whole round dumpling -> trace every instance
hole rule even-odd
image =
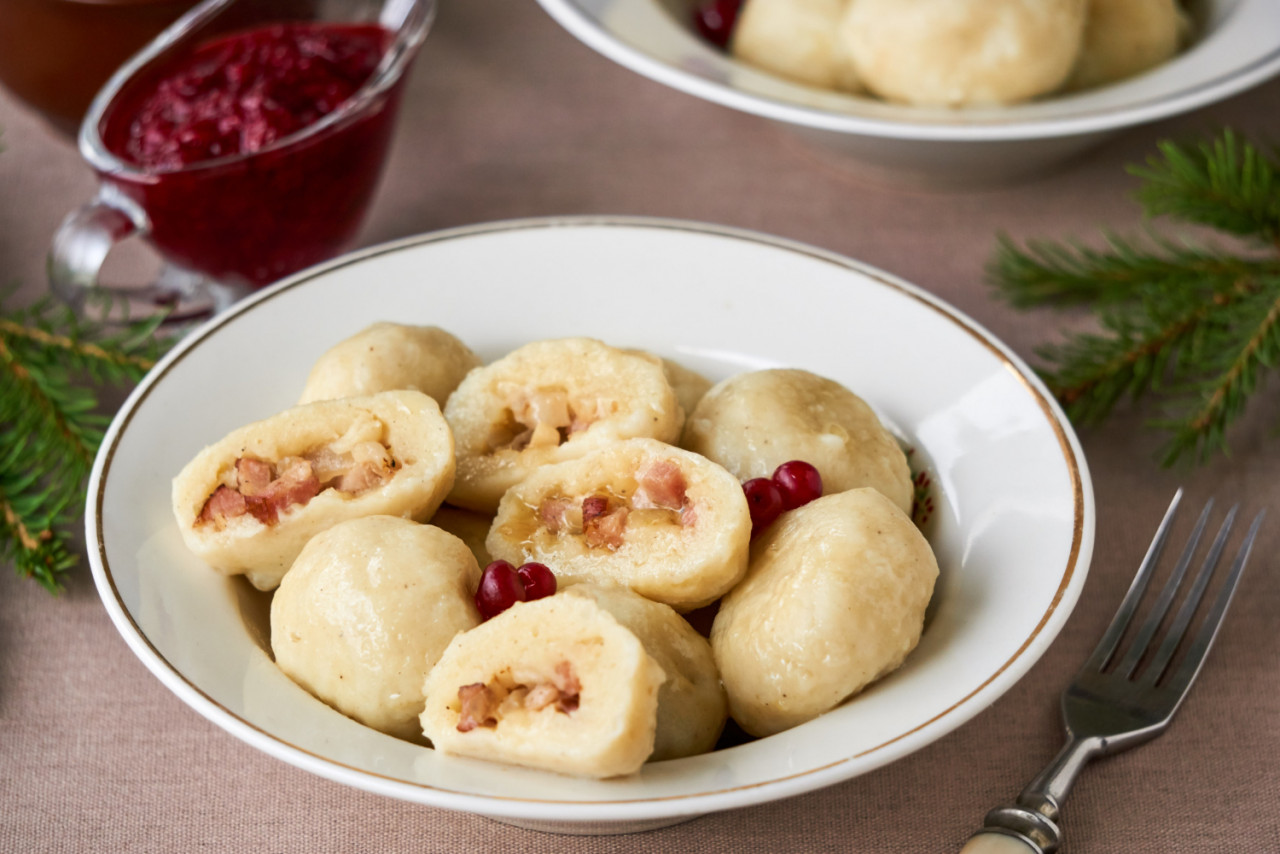
[[[481,623],[473,598],[481,572],[473,555],[461,540],[435,527],[392,516],[372,516],[340,523],[309,541],[275,592],[271,607],[271,646],[278,666],[294,681],[327,704],[355,720],[393,736],[421,740],[418,718],[425,705],[423,686],[427,676],[455,635]]]
[[[546,563],[563,579],[620,583],[649,598],[686,612],[710,603],[730,589],[745,574],[752,522],[740,482],[722,467],[701,456],[651,439],[632,439],[604,447],[581,458],[538,469],[504,495],[485,543],[491,556],[518,564],[530,561]]]
[[[315,401],[368,395],[387,390],[410,389],[423,392],[443,407],[447,399],[468,372],[481,364],[480,359],[456,336],[435,326],[417,326],[386,322],[379,322],[340,342],[324,353],[313,366],[299,402],[304,403]]]
[[[732,54],[743,62],[799,82],[823,88],[851,92],[862,90],[846,41],[838,38],[838,26],[849,4],[849,0],[746,0],[739,13],[729,46]]]
[[[448,502],[478,512],[494,512],[503,493],[540,466],[572,459],[616,441],[640,436],[673,443],[679,434],[684,414],[661,365],[643,356],[631,354],[592,339],[576,338],[533,342],[488,365],[470,372],[447,402],[444,413],[456,439],[457,475]]]
[[[173,480],[172,508],[185,544],[208,565],[226,574],[243,574],[260,590],[274,589],[310,538],[344,520],[371,515],[395,515],[417,519],[428,519],[441,503],[454,481],[454,442],[436,402],[419,391],[404,390],[300,405],[240,428],[200,451]]]
[[[676,396],[681,408],[686,415],[692,412],[701,398],[711,387],[712,383],[702,375],[673,360],[663,358],[647,351],[629,348],[626,352],[644,357],[662,366],[664,373]]]
[[[746,732],[759,736],[774,734],[817,717],[901,665],[921,637],[925,613],[939,569],[929,544],[907,516],[876,490],[860,489],[822,497],[784,515],[756,539],[747,576],[723,599],[711,629],[711,646],[728,695],[731,716]]]
[[[1190,29],[1190,20],[1177,0],[1089,0],[1088,13],[1080,55],[1068,83],[1068,89],[1083,89],[1118,81],[1154,67],[1168,60],[1177,53]]]
[[[741,481],[757,477],[769,477],[780,464],[792,460],[804,460],[819,469],[826,494],[867,486],[880,490],[905,512],[910,513],[913,493],[909,466],[904,452],[867,403],[839,383],[804,370],[772,369],[738,374],[719,383],[706,394],[686,423],[681,445],[721,465]]]
[[[950,107],[1015,104],[1056,90],[1065,82],[1079,55],[1088,0],[855,0],[840,23],[840,36],[865,87],[885,99],[916,105]]]
[[[441,506],[429,520],[430,524],[440,528],[460,538],[471,550],[480,566],[485,567],[493,560],[484,543],[493,521],[493,516],[446,505]]]
[[[612,584],[570,583],[559,595],[590,599],[609,613],[639,639],[650,656],[661,666],[667,677],[659,690],[654,749],[648,761],[659,761],[704,753],[714,748],[727,719],[727,702],[709,642],[672,608],[639,595],[627,588]]]

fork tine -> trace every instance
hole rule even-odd
[[[1238,551],[1217,598],[1188,650],[1185,659],[1168,681],[1165,689],[1180,694],[1169,714],[1173,714],[1181,703],[1187,689],[1196,677],[1215,639],[1234,594],[1245,565],[1249,557],[1257,534],[1265,514],[1264,509],[1256,515]]]
[[[1230,509],[1219,530],[1184,602],[1144,675],[1142,681],[1154,685],[1162,676],[1184,635],[1198,607],[1209,582],[1219,562],[1238,509],[1238,504]]]
[[[1133,673],[1170,608],[1197,548],[1215,501],[1211,497],[1206,503],[1175,567],[1152,607],[1150,612],[1115,671],[1126,679]],[[1228,519],[1232,518],[1235,512],[1234,507]],[[1219,539],[1224,539],[1220,533]]]
[[[1184,491],[1180,487],[1175,494],[1154,536],[1142,563],[1116,613],[1094,651],[1081,670],[1101,671],[1108,664],[1134,613],[1158,561]]]

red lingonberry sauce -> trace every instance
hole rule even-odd
[[[142,173],[106,175],[148,212],[152,240],[173,259],[221,279],[260,286],[340,252],[352,242],[374,188],[388,145],[399,85],[390,88],[363,109],[318,132],[288,140],[340,107],[371,78],[392,38],[387,29],[371,24],[279,23],[217,38],[146,72],[124,88],[106,112],[99,130],[107,149]]]
[[[123,122],[106,142],[115,153],[133,162],[162,171],[233,154],[254,152],[306,127],[336,109],[370,78],[383,52],[386,30],[372,25],[338,27],[314,24],[279,24],[219,39],[201,46],[185,60],[175,63],[141,101],[126,129]]]

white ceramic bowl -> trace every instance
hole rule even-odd
[[[1045,389],[1022,362],[971,320],[909,284],[838,255],[761,235],[669,220],[578,218],[515,221],[430,234],[349,256],[291,278],[239,304],[192,334],[163,360],[125,403],[102,444],[89,487],[87,532],[94,577],[107,610],[131,648],[165,685],[212,722],[271,755],[342,783],[419,803],[468,811],[540,829],[574,832],[622,832],[671,824],[699,814],[779,799],[847,779],[897,759],[948,733],[989,705],[1029,669],[1060,630],[1084,583],[1093,543],[1094,507],[1088,472],[1075,436]],[[658,352],[716,379],[757,366],[800,366],[840,380],[864,396],[909,444],[936,484],[934,514],[925,527],[942,568],[923,639],[904,667],[832,713],[778,735],[696,757],[654,763],[628,778],[594,782],[450,757],[370,730],[320,703],[280,673],[266,649],[266,596],[210,570],[185,550],[169,507],[170,479],[198,450],[236,427],[294,404],[314,359],[332,344],[377,320],[440,324],[490,360],[531,339],[584,335]]]
[[[1195,5],[1198,33],[1193,44],[1175,59],[1147,73],[1110,86],[1004,108],[954,110],[908,107],[792,83],[737,61],[695,35],[688,12],[699,0],[538,0],[548,13],[577,38],[615,62],[675,89],[784,124],[818,144],[843,154],[850,168],[876,178],[927,185],[968,185],[1008,181],[1044,170],[1092,146],[1118,130],[1191,110],[1235,94],[1280,72],[1280,4],[1274,0],[1200,0]]]

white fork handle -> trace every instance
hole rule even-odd
[[[1000,833],[988,832],[982,832],[972,837],[959,854],[1042,854],[1042,849],[1021,838]]]

